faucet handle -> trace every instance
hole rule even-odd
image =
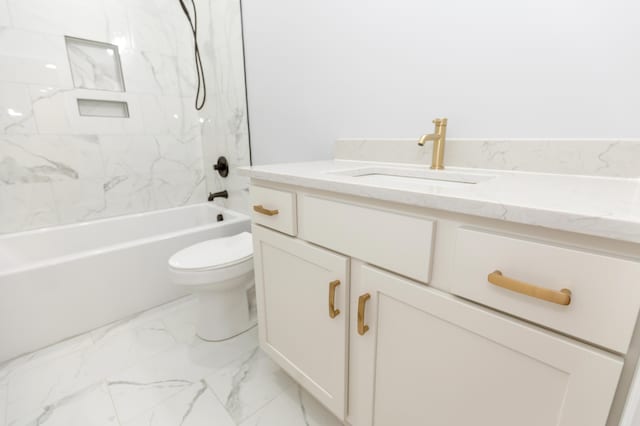
[[[447,124],[448,119],[446,118],[437,118],[433,120],[432,123],[436,125],[442,125],[446,126]]]

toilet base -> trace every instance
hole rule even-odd
[[[256,323],[256,319],[251,317],[246,285],[239,288],[233,288],[220,291],[203,290],[196,293],[198,300],[198,308],[196,328],[196,334],[202,339],[208,341],[218,341],[225,340],[238,335],[252,328]]]
[[[231,336],[224,339],[220,339],[216,340],[206,339],[196,332],[196,336],[201,340],[207,342],[223,342],[232,339],[241,335],[252,329],[257,326],[257,321],[254,320],[248,328],[236,334]]]

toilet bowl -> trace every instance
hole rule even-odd
[[[233,236],[213,239],[193,245],[177,252],[169,260],[169,273],[174,284],[184,286],[198,297],[198,306],[196,332],[200,338],[210,341],[224,340],[242,333],[255,325],[256,320],[251,313],[248,295],[254,285],[252,237],[250,233],[244,232]]]

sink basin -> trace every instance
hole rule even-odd
[[[494,175],[475,174],[455,171],[441,170],[434,170],[418,168],[413,169],[409,168],[395,167],[367,167],[362,168],[327,172],[331,174],[354,177],[363,183],[378,184],[382,185],[389,184],[404,184],[415,185],[420,183],[424,184],[444,186],[474,185],[494,178]]]

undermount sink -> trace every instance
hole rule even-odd
[[[380,185],[397,183],[398,184],[426,184],[444,186],[473,185],[495,178],[493,175],[475,174],[455,171],[441,170],[434,170],[418,168],[386,167],[366,167],[362,168],[327,172],[330,174],[354,177],[363,183],[380,184]]]

